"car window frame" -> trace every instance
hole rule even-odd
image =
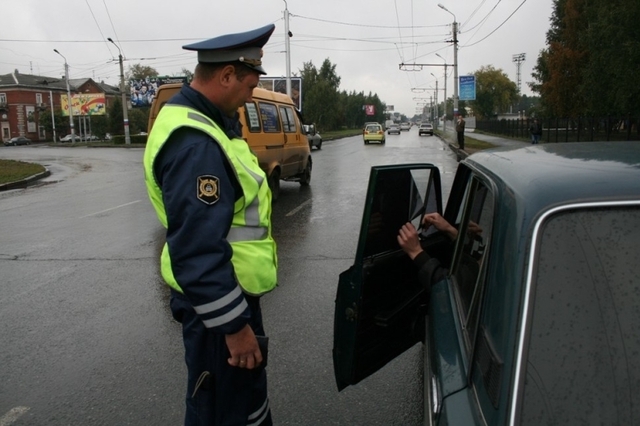
[[[473,371],[473,366],[480,326],[480,321],[484,295],[487,284],[487,271],[491,253],[492,231],[495,227],[496,213],[498,196],[497,187],[491,179],[475,170],[467,169],[466,173],[461,174],[465,180],[458,182],[458,187],[464,183],[464,191],[456,196],[453,192],[448,204],[445,218],[455,215],[455,226],[458,230],[451,266],[448,275],[456,305],[458,322],[461,326],[462,341],[464,342],[466,368],[468,383],[474,387],[471,379]],[[467,231],[472,205],[469,195],[479,184],[483,185],[492,197],[492,207],[491,229],[488,235],[483,235],[486,240],[481,264],[478,272],[468,308],[466,312],[459,287],[456,283],[457,279],[454,275],[455,268],[459,265],[465,240],[464,236]],[[469,333],[468,326],[471,319],[475,319],[475,327],[473,333]],[[451,201],[458,204],[456,209],[452,210]]]
[[[279,112],[280,118],[282,122],[282,127],[285,133],[297,133],[298,129],[298,126],[293,106],[287,105],[279,105]]]

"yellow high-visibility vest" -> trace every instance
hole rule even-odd
[[[271,193],[265,173],[259,166],[257,158],[250,150],[246,142],[241,139],[230,139],[215,122],[195,109],[185,106],[168,104],[163,107],[148,138],[143,160],[147,190],[152,204],[162,225],[167,228],[167,217],[161,190],[154,176],[154,163],[161,149],[171,134],[180,127],[189,127],[200,130],[213,138],[220,146],[234,169],[236,177],[242,188],[243,194],[235,203],[231,227],[227,237],[233,251],[231,259],[237,280],[244,292],[253,295],[261,295],[274,289],[277,283],[277,261],[276,244],[271,234]],[[168,285],[182,293],[182,289],[174,276],[168,247],[165,242],[161,257],[161,273]]]

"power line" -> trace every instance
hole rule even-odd
[[[419,28],[431,28],[447,26],[447,25],[418,26],[408,26],[410,27],[402,26],[391,26],[368,24],[361,24],[341,22],[308,17],[300,15],[295,15],[290,13],[290,17],[294,17],[316,21],[321,22],[330,23],[338,25],[352,26],[356,27],[377,28],[395,29],[398,28],[404,29]]]
[[[523,0],[522,2],[508,17],[497,27],[486,36],[480,40],[476,42],[471,44],[465,45],[462,47],[470,47],[475,45],[483,41],[493,34],[511,18],[524,4],[528,0]]]

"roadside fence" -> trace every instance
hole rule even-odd
[[[543,128],[542,140],[546,142],[608,141],[640,141],[640,117],[629,116],[623,117],[615,116],[597,117],[555,118],[539,119]],[[530,135],[529,129],[534,120],[530,118],[524,119],[476,120],[476,129],[485,132],[512,138],[529,139]]]

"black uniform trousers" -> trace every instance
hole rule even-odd
[[[185,426],[225,426],[229,425],[246,426],[271,426],[272,422],[267,393],[267,380],[264,365],[252,370],[230,366],[227,361],[230,356],[225,340],[225,335],[214,333],[207,329],[187,299],[181,294],[172,290],[170,304],[173,317],[182,324],[188,377],[186,404]],[[244,295],[251,309],[251,327],[256,335],[264,335],[259,298]]]

